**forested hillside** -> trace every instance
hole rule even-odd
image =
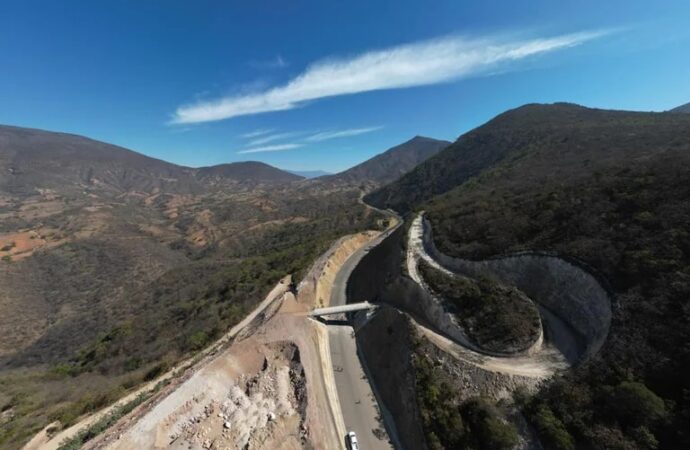
[[[359,189],[346,185],[324,192],[294,183],[302,178],[259,162],[236,163],[199,169],[181,167],[108,144],[78,136],[12,127],[0,127],[0,346],[0,448],[18,448],[33,434],[56,419],[66,428],[82,416],[115,401],[140,383],[151,380],[184,357],[206,346],[247,314],[284,275],[293,274],[297,282],[314,259],[345,233],[376,227],[376,216],[359,203]]]
[[[394,181],[446,147],[450,142],[420,136],[416,136],[408,141],[387,150],[355,166],[340,173],[320,179],[327,182],[356,183],[372,182],[382,185]]]
[[[399,181],[369,196],[376,204],[407,210],[412,208],[427,209],[437,246],[445,253],[474,260],[519,251],[546,251],[579,261],[609,283],[614,299],[610,336],[599,354],[583,365],[555,379],[533,399],[522,399],[525,411],[547,448],[687,448],[690,442],[686,424],[690,418],[688,372],[690,368],[690,231],[690,116],[666,113],[640,113],[594,110],[572,105],[529,105],[506,113],[466,135]]]

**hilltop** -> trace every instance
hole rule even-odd
[[[683,113],[690,113],[690,103],[687,103],[672,109],[668,112]]]
[[[340,173],[322,178],[323,181],[332,181],[344,183],[352,183],[373,182],[379,185],[383,185],[395,180],[409,171],[450,144],[449,142],[421,136],[417,136],[407,141],[373,157],[368,160]]]
[[[177,165],[143,155],[124,148],[76,135],[0,125],[0,190],[16,194],[30,194],[36,189],[49,189],[65,195],[78,195],[86,192],[99,195],[118,195],[129,192],[189,194],[200,193],[225,185],[282,183],[299,180],[303,178],[259,162],[240,162],[196,169]]]

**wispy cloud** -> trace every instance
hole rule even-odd
[[[383,128],[382,126],[377,126],[373,127],[358,128],[342,130],[321,132],[308,137],[305,140],[309,142],[318,142],[332,139],[339,138],[354,136],[363,134],[368,133],[379,130]]]
[[[264,146],[258,147],[249,148],[237,151],[236,153],[241,154],[257,153],[264,152],[268,152],[283,151],[298,148],[303,146],[302,144],[288,143],[289,144],[284,144]]]
[[[292,138],[301,135],[305,134],[305,132],[301,132],[297,131],[298,132],[290,132],[278,133],[267,135],[262,136],[252,140],[249,143],[250,146],[261,145],[280,140]]]
[[[262,136],[274,132],[272,131],[276,131],[273,129],[259,129],[254,131],[246,133],[241,135],[241,137],[249,139],[259,137],[257,136]]]
[[[273,111],[289,110],[303,105],[307,102],[321,98],[379,90],[435,84],[488,72],[500,64],[523,59],[527,57],[572,47],[605,35],[609,31],[587,31],[544,38],[510,40],[499,37],[470,39],[454,36],[409,44],[368,52],[349,58],[323,60],[310,66],[300,75],[283,85],[248,94],[244,93],[209,101],[202,101],[178,107],[172,119],[172,123],[189,123],[215,121],[240,116]]]

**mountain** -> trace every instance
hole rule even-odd
[[[485,124],[463,135],[454,143],[395,182],[367,196],[367,201],[380,207],[391,207],[401,211],[406,211],[437,195],[448,191],[489,168],[494,168],[501,164],[508,167],[515,164],[533,164],[525,175],[529,179],[555,175],[550,166],[558,167],[558,173],[570,177],[591,172],[596,165],[617,163],[624,158],[644,158],[651,150],[660,151],[672,143],[675,134],[684,135],[687,118],[659,113],[642,113],[591,109],[571,104],[559,103],[551,105],[530,104],[504,113]],[[560,155],[561,160],[554,160],[554,155]]]
[[[419,136],[415,137],[347,170],[325,178],[325,180],[349,183],[373,182],[382,185],[395,180],[447,146],[450,142]]]
[[[314,260],[342,236],[377,227],[378,216],[359,203],[359,188],[347,185],[311,188],[298,176],[258,162],[235,163],[197,169],[178,166],[119,147],[74,135],[13,127],[0,128],[0,449],[17,449],[44,426],[58,419],[62,427],[69,427],[79,416],[97,410],[203,347],[241,320],[286,273],[300,280]]]
[[[234,180],[240,183],[245,182],[283,183],[301,180],[306,177],[282,170],[261,162],[249,161],[224,164],[208,167],[204,167],[194,170],[197,179],[203,180],[216,179],[224,180],[229,179]]]
[[[291,173],[308,179],[331,175],[332,173],[326,171],[320,170],[307,170],[303,171],[293,170],[289,170],[287,171]]]
[[[671,449],[688,447],[690,440],[686,425],[690,412],[690,380],[686,375],[690,367],[690,308],[690,233],[690,115],[598,110],[570,104],[530,105],[511,110],[460,137],[456,142],[397,181],[369,195],[365,200],[401,211],[426,210],[437,249],[450,256],[474,261],[524,252],[547,252],[593,272],[608,290],[612,299],[611,329],[600,351],[587,361],[554,378],[535,395],[522,402],[523,413],[538,434],[545,448],[648,448]],[[450,435],[454,430],[450,429],[436,433],[440,436]]]
[[[690,103],[686,103],[686,104],[679,106],[670,110],[669,112],[682,113],[690,113]]]
[[[294,181],[302,178],[259,162],[235,163],[197,169],[180,166],[140,154],[124,148],[76,135],[0,125],[0,191],[29,194],[37,189],[49,189],[58,193],[81,196],[84,192],[101,195],[118,195],[128,192],[144,192],[201,193],[218,184],[267,183],[280,183]]]

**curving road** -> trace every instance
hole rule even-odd
[[[530,355],[502,356],[489,356],[459,344],[426,328],[417,325],[418,329],[433,343],[457,358],[486,370],[508,374],[543,379],[548,378],[558,371],[568,367],[573,353],[576,353],[577,342],[569,327],[559,318],[545,308],[539,307],[542,323],[547,332],[549,340],[545,342]],[[408,250],[406,265],[411,278],[424,289],[427,289],[417,269],[418,260],[422,259],[436,268],[450,274],[454,274],[436,261],[426,250],[424,243],[424,230],[423,213],[419,213],[412,222],[408,235]]]

